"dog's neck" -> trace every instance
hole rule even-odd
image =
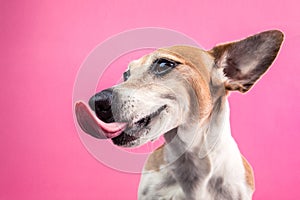
[[[178,157],[180,155],[186,152],[192,152],[197,154],[199,158],[203,158],[207,156],[212,152],[219,148],[223,145],[223,141],[231,137],[231,133],[229,119],[229,106],[226,97],[218,99],[210,115],[207,119],[202,122],[193,122],[189,124],[184,124],[173,129],[164,135],[166,143],[166,147],[170,149],[172,156]]]
[[[233,152],[239,152],[235,143],[231,135],[229,120],[229,106],[226,97],[219,100],[219,105],[216,105],[206,123],[193,123],[188,125],[180,126],[170,131],[164,135],[166,143],[165,148],[165,159],[170,166],[173,173],[176,178],[180,183],[186,194],[191,194],[190,199],[194,199],[193,195],[193,187],[199,187],[199,185],[210,177],[213,177],[220,166],[224,166],[229,159],[225,157]],[[182,171],[186,172],[187,169],[190,173],[182,173]],[[192,186],[194,181],[196,186]],[[194,179],[197,175],[197,180]]]

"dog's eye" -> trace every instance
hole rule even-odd
[[[154,74],[159,75],[163,75],[165,74],[174,68],[179,64],[178,62],[162,58],[161,59],[157,59],[152,65],[152,72],[153,70]]]
[[[127,81],[130,76],[130,71],[129,70],[123,73],[123,77],[124,81]]]

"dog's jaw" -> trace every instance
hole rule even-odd
[[[145,139],[147,138],[147,134],[151,131],[151,123],[156,121],[159,116],[167,107],[167,105],[160,106],[157,110],[135,122],[131,122],[129,126],[121,134],[116,137],[112,138],[113,143],[119,146],[127,147],[131,147],[138,146],[148,141],[150,139]]]

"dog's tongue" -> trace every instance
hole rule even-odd
[[[77,102],[75,106],[75,111],[77,119],[78,122],[83,131],[97,138],[102,139],[112,138],[116,137],[122,133],[125,129],[127,125],[127,123],[114,122],[115,123],[106,123],[98,119],[88,106],[85,103],[81,102]]]

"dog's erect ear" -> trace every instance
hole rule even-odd
[[[220,45],[215,47],[209,52],[215,57],[215,61],[216,67],[223,68],[223,71],[226,78],[225,86],[227,90],[237,90],[241,92],[247,92],[254,84],[260,77],[261,75],[265,73],[274,60],[279,50],[284,37],[283,33],[277,30],[271,30],[254,35],[243,40],[231,43]]]

